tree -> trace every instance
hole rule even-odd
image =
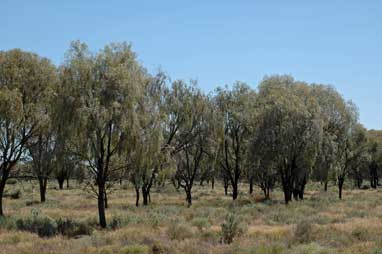
[[[320,123],[317,118],[317,106],[313,98],[310,94],[309,88],[306,84],[295,82],[290,76],[273,76],[263,80],[259,87],[259,98],[258,103],[259,111],[255,133],[254,147],[254,153],[256,153],[260,165],[263,163],[268,166],[270,171],[275,166],[283,189],[285,203],[288,204],[292,199],[292,194],[297,199],[303,199],[304,189],[314,162],[319,141]]]
[[[372,130],[371,130],[367,132],[368,138],[368,143],[370,158],[369,166],[370,182],[370,186],[373,188],[377,188],[379,185],[379,176],[381,175],[382,163],[382,131]]]
[[[137,120],[133,132],[131,143],[131,147],[127,147],[126,153],[127,155],[128,166],[126,167],[127,173],[136,190],[136,206],[139,206],[139,192],[142,191],[143,201],[143,205],[148,205],[150,197],[150,191],[155,181],[159,177],[166,177],[172,173],[171,160],[169,154],[170,150],[165,145],[165,140],[163,136],[164,132],[164,122],[166,115],[163,108],[163,98],[165,90],[165,82],[166,78],[161,72],[155,77],[149,79],[143,95],[137,108]]]
[[[0,171],[1,175],[0,184],[0,216],[3,216],[2,199],[5,185],[11,171],[13,171],[17,163],[26,156],[27,145],[31,138],[36,134],[47,118],[43,109],[43,100],[49,93],[51,86],[55,84],[56,80],[56,75],[55,68],[48,59],[39,57],[38,55],[16,49],[8,51],[0,51],[0,159]]]
[[[232,196],[233,200],[236,200],[238,196],[238,185],[241,177],[245,169],[245,158],[249,131],[248,130],[248,116],[256,97],[255,92],[243,83],[236,83],[231,90],[218,88],[216,96],[216,104],[219,110],[223,132],[220,140],[222,148],[220,152],[219,160],[219,164],[223,171],[223,176],[228,179],[232,188]]]
[[[203,161],[206,157],[207,137],[208,133],[207,110],[207,98],[202,94],[200,90],[191,86],[188,87],[189,91],[188,104],[189,102],[189,110],[182,113],[187,114],[186,118],[190,120],[190,121],[186,123],[193,127],[180,129],[176,138],[183,139],[187,137],[193,137],[179,151],[175,156],[176,164],[177,164],[175,177],[179,184],[179,186],[183,188],[186,194],[186,198],[189,208],[192,204],[192,190],[194,182],[198,177],[202,177],[203,173],[203,169],[208,171],[209,167],[203,167]],[[181,132],[186,130],[186,133]]]
[[[79,119],[76,130],[76,153],[81,160],[86,162],[89,172],[94,176],[94,182],[89,185],[97,198],[98,202],[99,223],[102,228],[106,228],[105,204],[106,188],[111,174],[122,166],[115,162],[123,145],[128,146],[125,142],[136,119],[135,110],[145,82],[145,72],[137,62],[136,57],[127,43],[108,45],[96,55],[92,55],[85,44],[78,42],[73,42],[67,54],[66,62],[62,68],[64,81],[62,85],[67,85],[73,96],[72,104],[78,105],[76,113]]]
[[[361,135],[360,130],[357,126],[358,114],[357,110],[353,104],[351,102],[345,103],[344,110],[341,112],[338,131],[336,137],[336,157],[337,161],[335,169],[336,171],[338,188],[339,192],[339,199],[342,199],[342,194],[343,186],[345,179],[348,175],[352,167],[352,164],[357,155],[356,147],[357,143],[363,142],[363,138],[357,135]]]

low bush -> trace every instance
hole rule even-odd
[[[19,199],[21,196],[21,191],[19,189],[15,189],[17,190],[14,190],[9,193],[7,192],[3,194],[3,196],[11,199]]]
[[[61,219],[61,218],[56,221],[57,225],[57,229],[59,233],[65,236],[69,237],[73,237],[81,235],[91,235],[93,231],[93,228],[88,224],[84,222],[75,221],[70,219]]]
[[[172,224],[171,223],[167,230],[167,236],[172,240],[184,240],[184,239],[192,237],[192,233],[190,229],[186,225],[175,223]]]
[[[56,235],[58,232],[57,224],[56,221],[47,216],[42,215],[36,210],[32,210],[31,216],[28,217],[24,219],[17,219],[16,222],[16,228],[20,230],[36,233],[41,237],[48,237]]]
[[[207,218],[203,218],[199,217],[198,218],[194,218],[191,223],[192,223],[193,226],[197,227],[200,231],[204,231],[206,229],[210,227],[210,224],[208,219]]]
[[[238,237],[244,234],[245,230],[243,226],[239,222],[240,220],[236,214],[232,212],[231,212],[227,214],[227,215],[224,222],[221,224],[222,236],[222,243],[225,244],[230,244],[233,242],[234,238]]]
[[[134,245],[129,245],[122,248],[121,251],[122,254],[148,254],[150,250],[148,246],[136,244]]]
[[[14,185],[17,184],[17,180],[15,179],[8,179],[6,183],[6,184],[10,185]]]
[[[299,243],[307,243],[311,242],[312,238],[312,227],[313,229],[311,222],[307,220],[304,220],[299,223],[298,223],[294,233],[294,240]]]

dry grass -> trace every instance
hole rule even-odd
[[[221,185],[212,191],[209,187],[196,186],[193,194],[194,199],[192,208],[187,208],[183,191],[178,193],[169,185],[159,191],[154,189],[151,195],[152,203],[147,207],[135,207],[135,193],[131,187],[122,189],[119,185],[109,197],[110,207],[107,211],[108,222],[115,220],[122,223],[117,229],[95,230],[92,235],[75,238],[59,236],[48,238],[40,238],[35,234],[14,230],[1,223],[0,234],[0,253],[36,253],[104,253],[219,253],[223,254],[238,253],[382,253],[382,190],[346,190],[342,201],[337,200],[337,194],[335,188],[330,189],[328,193],[322,192],[317,185],[309,185],[304,202],[294,202],[287,206],[282,203],[282,193],[278,191],[272,193],[272,201],[262,201],[260,193],[251,196],[245,193],[247,186],[241,186],[242,192],[238,201],[232,202],[230,196],[225,196]],[[41,213],[54,219],[67,218],[95,223],[97,219],[96,201],[80,186],[75,186],[71,189],[57,190],[53,181],[49,186],[46,204],[40,204],[36,184],[26,183],[7,186],[8,191],[19,189],[23,192],[20,199],[4,199],[5,212],[10,219],[30,216],[31,209],[38,209]],[[247,227],[245,233],[230,245],[221,245],[221,225],[229,211],[233,211]],[[312,232],[307,242],[302,243],[295,240],[296,225],[303,221],[312,225]]]

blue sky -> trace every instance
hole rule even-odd
[[[32,51],[51,59],[57,64],[61,63],[71,40],[79,39],[89,44],[91,49],[96,50],[111,42],[126,41],[131,42],[140,60],[146,68],[153,72],[160,68],[165,71],[174,79],[197,79],[201,87],[207,92],[212,90],[219,85],[230,84],[238,80],[246,82],[254,88],[265,75],[278,74],[292,74],[297,80],[334,85],[347,99],[351,99],[359,106],[361,121],[367,128],[382,129],[382,0],[322,0],[318,1],[294,0],[265,0],[261,1],[227,0],[192,1],[168,0],[105,1],[89,0],[41,1],[0,0],[0,50],[19,48]]]

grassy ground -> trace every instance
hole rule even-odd
[[[230,197],[226,197],[220,185],[214,191],[207,187],[194,187],[194,205],[190,208],[186,207],[185,196],[183,192],[178,193],[169,185],[160,191],[154,189],[151,196],[152,202],[148,207],[134,207],[135,198],[133,189],[129,186],[118,187],[109,197],[110,207],[107,211],[108,221],[113,229],[102,230],[96,229],[91,235],[71,238],[60,235],[48,238],[42,238],[35,234],[18,230],[3,221],[0,225],[0,253],[75,253],[183,253],[187,254],[202,253],[357,253],[382,253],[382,190],[349,190],[344,192],[344,200],[339,201],[334,186],[326,194],[319,185],[311,184],[308,188],[305,200],[301,202],[294,202],[286,207],[282,202],[282,193],[278,191],[272,192],[272,201],[261,202],[261,194],[251,196],[243,192],[237,202],[233,203]],[[56,183],[51,182],[47,194],[47,202],[43,204],[38,203],[39,198],[37,184],[33,189],[30,183],[6,185],[9,193],[17,189],[21,190],[22,196],[18,199],[4,198],[4,204],[7,221],[30,217],[32,210],[55,219],[68,218],[95,225],[97,221],[97,212],[96,201],[90,194],[78,187],[67,190],[55,190]],[[239,222],[240,234],[230,245],[222,244],[221,225],[230,211]],[[247,186],[242,186],[241,191],[247,191]]]

